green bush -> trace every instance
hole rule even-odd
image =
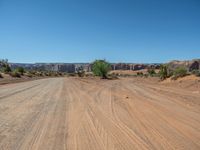
[[[155,69],[151,68],[150,67],[147,71],[150,76],[154,76],[156,74]]]
[[[93,62],[92,67],[92,71],[94,74],[94,75],[102,77],[103,79],[107,79],[107,75],[108,73],[111,69],[111,65],[105,60],[97,60]]]
[[[7,73],[11,72],[11,69],[9,65],[7,64],[5,64],[2,68],[2,72]]]
[[[9,73],[11,77],[13,77],[20,78],[21,76],[22,75],[18,72],[16,71],[12,71],[14,72]]]
[[[167,78],[168,76],[169,78],[168,69],[167,65],[161,65],[160,67],[159,76],[161,80],[163,80]]]
[[[187,74],[187,69],[183,67],[179,67],[175,69],[173,73],[173,79],[177,79],[177,78],[186,76]]]
[[[25,73],[25,69],[23,67],[19,67],[14,70],[22,75]]]
[[[192,70],[194,71],[190,72],[198,77],[200,77],[200,70]]]
[[[7,73],[11,72],[11,69],[8,63],[8,60],[7,59],[3,60],[5,59],[1,60],[0,61],[0,67],[2,72]]]

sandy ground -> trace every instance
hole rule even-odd
[[[117,80],[101,80],[95,79],[91,80],[87,79],[67,78],[50,78],[14,84],[0,85],[0,150],[95,150],[132,150],[137,149],[142,150],[159,149],[167,149],[171,150],[175,149],[196,150],[200,150],[200,96],[199,89],[191,90],[184,88],[178,88],[175,86],[168,86],[146,79],[146,80],[134,78],[121,79]]]

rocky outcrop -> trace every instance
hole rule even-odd
[[[29,64],[11,63],[10,64],[12,69],[14,69],[18,67],[22,67],[26,69],[27,70],[31,70],[48,71],[52,71],[65,72],[72,73],[76,72],[81,69],[82,70],[83,70],[86,72],[91,72],[92,68],[92,64],[88,63],[43,63]],[[150,68],[154,68],[156,69],[160,66],[156,64],[139,64],[121,63],[112,63],[111,66],[112,70],[140,70]]]
[[[145,69],[149,66],[142,64],[136,64],[133,66],[133,70],[140,70]]]
[[[200,59],[196,59],[192,60],[182,61],[177,61],[177,60],[169,62],[168,64],[169,68],[173,70],[179,67],[183,67],[187,69],[189,71],[195,70],[199,70],[200,68]]]
[[[22,67],[26,69],[27,70],[31,70],[50,71],[55,71],[73,73],[78,71],[76,70],[80,70],[80,68],[85,71],[87,72],[91,72],[92,64],[88,63],[44,63],[28,64],[10,63],[11,68],[14,69],[18,67]],[[134,70],[134,71],[151,68],[158,69],[160,68],[160,64],[145,64],[127,63],[112,63],[111,66],[112,70]],[[177,60],[167,63],[170,69],[173,70],[178,67],[184,67],[189,71],[196,70],[200,69],[200,59],[193,59],[195,60],[181,61],[177,61]]]
[[[116,63],[118,64],[111,64],[112,70],[132,70],[133,66],[132,64],[120,63]]]
[[[89,72],[91,71],[91,64],[87,63],[42,63],[30,64],[14,63],[10,63],[11,68],[14,69],[18,67],[22,67],[26,69],[27,70],[32,70],[45,71],[49,71],[64,72],[73,73],[80,69],[81,67],[84,71]]]
[[[71,73],[75,72],[75,64],[67,63],[44,63],[28,64],[22,64],[14,63],[10,63],[11,68],[14,69],[18,67],[22,67],[26,69],[27,70],[31,70],[46,71],[51,71],[66,72]]]
[[[116,64],[112,64],[111,66],[113,71],[114,70],[132,70],[136,71],[139,70],[146,69],[150,68],[159,69],[160,65],[161,64],[130,64],[122,63],[118,63]]]

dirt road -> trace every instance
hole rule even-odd
[[[137,149],[142,150],[159,149],[175,149],[196,150],[200,150],[200,93],[156,84],[148,84],[144,82],[140,82],[135,79],[125,79],[105,81],[70,78],[56,78],[52,79],[44,79],[21,83],[0,86],[0,150],[95,150],[132,150]]]

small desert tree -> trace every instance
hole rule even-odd
[[[92,67],[92,71],[94,74],[94,75],[102,77],[104,79],[108,78],[107,77],[108,72],[111,70],[111,65],[105,60],[97,60],[93,62]]]
[[[8,60],[7,59],[4,59],[0,60],[0,68],[2,72],[7,73],[11,72],[11,69],[8,63]]]
[[[159,73],[161,81],[162,80],[166,79],[168,76],[168,69],[167,65],[161,65],[160,68],[160,72]]]

